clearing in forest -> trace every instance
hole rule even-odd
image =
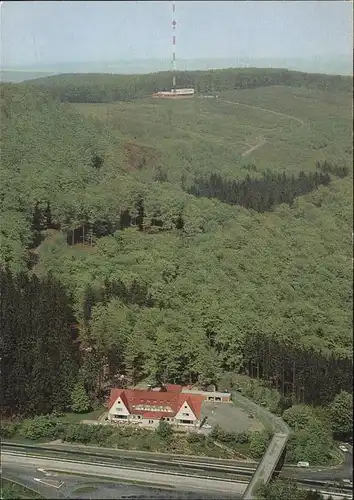
[[[221,92],[219,99],[207,100],[196,99],[173,101],[148,98],[129,102],[117,102],[106,104],[73,104],[85,115],[103,121],[113,135],[124,144],[127,170],[140,170],[145,178],[154,178],[157,168],[163,168],[170,182],[179,183],[182,173],[190,177],[196,175],[207,175],[215,171],[232,178],[243,177],[252,170],[259,172],[268,170],[292,173],[313,171],[315,162],[334,159],[338,160],[338,148],[333,149],[334,141],[344,149],[352,143],[348,133],[348,122],[351,118],[347,95],[297,87],[271,86],[272,87]]]

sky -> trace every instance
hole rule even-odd
[[[88,2],[64,1],[49,1],[3,2],[1,8],[1,66],[48,64],[79,62],[151,59],[172,60],[172,1],[135,1],[128,2],[120,1],[92,1]],[[180,1],[176,0],[176,57],[183,59],[242,58],[284,58],[347,55],[352,53],[352,1],[226,1]]]

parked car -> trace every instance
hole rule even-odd
[[[297,467],[301,467],[308,468],[310,464],[309,463],[309,462],[304,461],[300,461],[297,463]]]
[[[349,451],[347,447],[343,445],[340,445],[339,448],[342,452],[346,452],[345,453]]]

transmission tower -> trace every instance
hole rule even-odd
[[[172,47],[173,51],[172,56],[172,92],[176,93],[176,56],[175,52],[176,38],[176,26],[175,13],[176,9],[175,0],[173,0],[172,3]]]

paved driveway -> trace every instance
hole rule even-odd
[[[239,433],[249,431],[258,431],[263,429],[263,424],[254,418],[250,418],[248,413],[232,403],[227,403],[205,402],[202,411],[202,416],[208,416],[207,423],[212,426],[218,425],[227,431],[233,431]]]

